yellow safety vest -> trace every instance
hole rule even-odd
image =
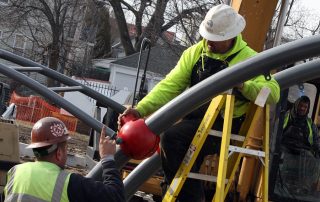
[[[67,192],[68,182],[69,184],[70,173],[66,172],[56,165],[52,163],[41,161],[37,161],[35,162],[30,162],[21,164],[16,166],[9,170],[7,177],[7,183],[4,190],[5,196],[5,201],[37,202],[50,201],[54,202],[58,202],[62,201],[65,202],[69,201]]]
[[[313,146],[313,139],[312,124],[312,120],[309,118],[307,118],[307,123],[309,130],[308,140],[311,146],[312,144]],[[289,119],[289,115],[290,117],[289,113],[286,113],[284,121],[283,129],[287,126]]]

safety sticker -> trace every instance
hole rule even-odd
[[[183,163],[187,165],[187,163],[188,165],[196,149],[196,146],[191,144],[183,160]]]
[[[255,101],[255,104],[261,107],[265,107],[264,106],[271,91],[270,88],[266,87],[263,87],[260,91]]]

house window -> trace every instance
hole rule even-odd
[[[9,0],[0,0],[0,5],[3,4],[3,5],[7,5]]]
[[[69,28],[69,30],[67,36],[72,39],[74,39],[75,34],[77,27],[77,22],[73,22],[69,23],[71,24]]]
[[[24,36],[20,34],[16,34],[14,38],[13,47],[13,49],[14,53],[19,55],[23,56],[25,48],[26,42],[25,38]]]

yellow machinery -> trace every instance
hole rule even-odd
[[[259,52],[263,51],[264,46],[271,23],[273,17],[277,6],[278,0],[254,0],[256,1],[248,0],[231,0],[231,6],[236,10],[244,17],[246,21],[246,25],[245,29],[242,33],[243,37],[250,47]]]
[[[3,119],[4,118],[0,118],[0,195],[2,194],[4,187],[6,183],[6,172],[14,165],[20,162],[19,149],[19,134],[18,127],[15,122],[15,121]]]

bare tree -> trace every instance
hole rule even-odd
[[[98,23],[99,30],[98,28],[95,39],[96,41],[94,48],[93,57],[96,58],[103,58],[110,57],[111,55],[111,34],[109,18],[110,17],[109,13],[109,9],[107,7],[103,7],[99,9],[97,13],[99,17],[98,18],[99,22]]]
[[[289,6],[284,25],[284,32],[281,40],[285,43],[286,42],[291,41],[312,35],[319,34],[320,29],[320,25],[319,14],[315,13],[314,14],[308,9],[303,6],[302,1],[296,0],[291,0]],[[280,4],[279,4],[276,10],[272,21],[271,28],[269,29],[267,42],[266,43],[266,48],[271,48],[274,40],[276,30],[277,22],[279,18]]]
[[[189,43],[194,43],[196,38],[195,35],[195,27],[198,27],[200,23],[199,19],[201,19],[211,7],[220,2],[213,0],[185,1],[181,0],[134,0],[130,2],[123,0],[108,0],[113,10],[118,27],[121,42],[125,50],[126,55],[129,55],[135,52],[140,48],[142,40],[146,37],[150,39],[153,45],[157,42],[159,38],[165,38],[164,33],[174,26],[182,29],[181,31],[185,34]],[[134,16],[135,32],[135,41],[133,45],[128,29],[127,24],[128,23],[126,16]]]
[[[94,44],[92,55],[93,58],[106,58],[110,57],[112,52],[111,48],[112,38],[111,33],[112,27],[110,17],[110,5],[106,4],[106,2],[87,0],[87,7],[83,23],[82,32],[82,36],[80,37],[84,40]]]
[[[1,17],[7,24],[9,28],[12,32],[18,32],[23,33],[35,44],[38,54],[48,54],[48,65],[52,70],[57,70],[61,60],[65,65],[65,60],[72,45],[72,38],[73,38],[77,27],[82,4],[84,4],[82,0],[27,0],[29,1],[21,0],[10,0],[7,6],[1,7]],[[54,82],[50,79],[48,79],[48,86],[53,86]]]

